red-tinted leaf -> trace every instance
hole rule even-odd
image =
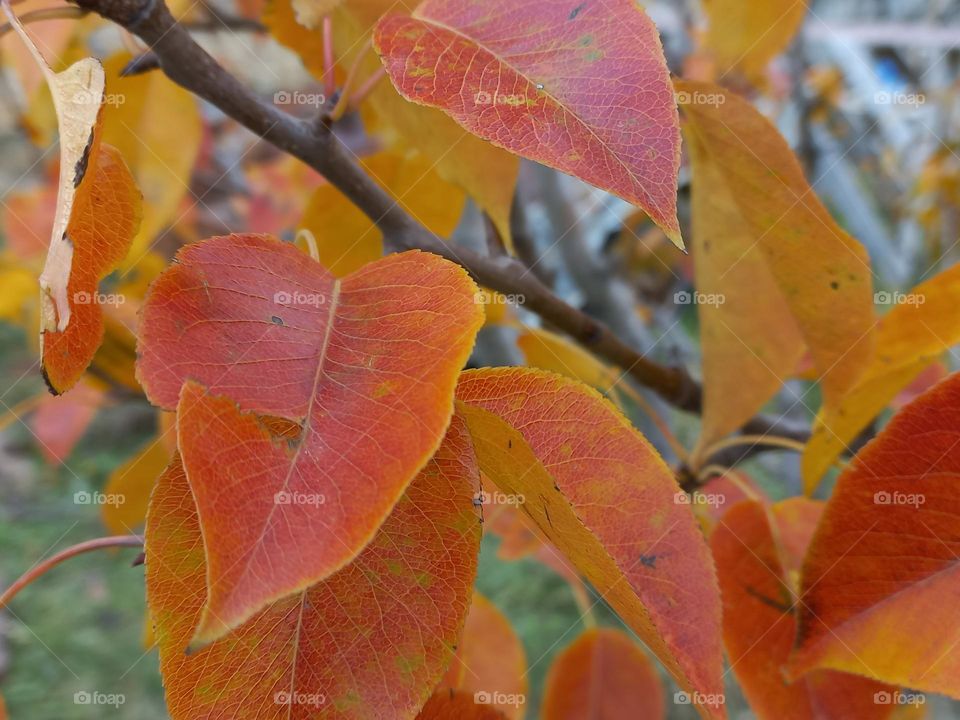
[[[577,640],[562,651],[554,662],[547,677],[542,715],[543,720],[579,720],[583,718],[594,720],[630,720],[637,718],[656,720],[666,717],[663,688],[658,673],[648,658],[630,638],[619,630],[608,628],[594,628],[584,632]]]
[[[873,442],[863,449],[839,478],[804,562],[802,586],[804,601],[799,617],[798,648],[790,667],[797,674],[816,668],[831,668],[865,675],[890,683],[960,697],[960,647],[954,630],[960,593],[960,502],[956,482],[960,469],[960,375],[954,374],[903,408]]]
[[[795,498],[773,506],[769,514],[761,503],[749,500],[739,503],[726,513],[711,538],[724,602],[724,638],[732,668],[754,712],[762,719],[828,720],[847,717],[868,720],[888,717],[894,705],[875,703],[874,697],[877,692],[890,692],[893,688],[862,677],[830,671],[816,671],[792,684],[785,682],[782,669],[792,648],[796,629],[796,608],[805,601],[796,598],[796,571],[821,512],[822,504],[801,498]]]
[[[148,600],[154,621],[170,716],[175,720],[304,720],[308,718],[413,718],[449,664],[468,609],[480,539],[479,518],[471,503],[478,478],[468,436],[461,421],[455,419],[440,450],[413,482],[370,545],[346,568],[302,593],[274,603],[222,639],[192,655],[184,654],[203,608],[207,592],[202,531],[187,481],[178,461],[160,479],[151,501],[146,530]]]
[[[528,686],[527,679],[528,669],[523,646],[506,616],[490,601],[478,593],[474,593],[473,601],[455,657],[440,687],[461,690],[478,698],[486,698],[483,702],[498,708],[508,718],[519,720],[523,718]]]
[[[478,702],[479,696],[472,697],[467,693],[450,690],[444,690],[434,694],[423,708],[416,720],[505,720],[505,716],[494,707]]]
[[[144,308],[138,374],[151,400],[160,407],[173,408],[186,378],[198,381],[183,389],[178,418],[179,445],[204,529],[210,574],[210,605],[196,636],[198,644],[217,638],[268,603],[311,585],[349,562],[371,538],[412,478],[438,447],[450,417],[454,384],[482,320],[482,310],[474,299],[476,288],[461,268],[435,255],[413,252],[383,258],[340,280],[295,248],[264,236],[229,236],[190,246],[180,253],[179,262],[157,280]],[[304,424],[300,435],[277,444],[256,416],[245,411],[278,416]]]
[[[505,492],[526,499],[520,507],[532,517],[542,532],[593,585],[658,657],[684,688],[696,691],[702,713],[723,717],[721,668],[720,607],[712,560],[689,504],[677,500],[679,489],[669,468],[649,444],[612,405],[592,389],[557,375],[530,369],[499,369],[464,372],[457,390],[458,406],[469,425],[482,471]]]
[[[409,16],[390,15],[381,20],[374,33],[374,43],[396,88],[410,101],[442,109],[467,130],[513,152],[571,174],[640,205],[682,247],[676,215],[676,187],[679,164],[679,125],[675,100],[657,30],[638,3],[628,0],[541,0],[535,3],[518,3],[512,0],[426,0]]]

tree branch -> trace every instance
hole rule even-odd
[[[98,13],[143,39],[168,78],[212,104],[256,134],[315,169],[369,217],[383,233],[388,250],[418,249],[438,254],[464,267],[478,283],[508,295],[523,295],[525,308],[563,331],[594,354],[627,372],[632,378],[681,410],[699,414],[703,396],[699,384],[681,367],[668,367],[648,360],[612,333],[608,328],[560,299],[519,262],[509,257],[488,257],[462,247],[451,246],[419,224],[367,175],[328,125],[298,119],[261,100],[216,62],[171,15],[162,0],[74,0],[79,7]],[[777,419],[757,417],[743,429],[753,435],[768,433],[803,441],[808,431]]]

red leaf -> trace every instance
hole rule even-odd
[[[782,669],[792,649],[796,627],[796,609],[806,601],[796,596],[795,583],[797,568],[822,510],[822,504],[803,498],[794,498],[774,505],[769,514],[760,502],[749,500],[739,503],[726,513],[711,538],[724,602],[724,637],[732,668],[754,712],[762,719],[828,720],[845,717],[872,720],[888,717],[895,706],[875,703],[875,693],[893,691],[891,687],[857,676],[830,671],[817,671],[791,684],[785,682]]]
[[[463,422],[455,419],[440,450],[413,482],[370,545],[346,568],[302,593],[279,600],[217,642],[192,655],[184,654],[205,603],[206,571],[200,523],[182,467],[176,460],[160,479],[151,501],[146,533],[147,592],[158,644],[169,712],[174,720],[230,720],[241,718],[264,720],[303,720],[318,717],[355,718],[414,718],[450,662],[469,604],[480,541],[479,517],[471,502],[479,479]]]
[[[547,677],[542,715],[543,720],[579,720],[584,717],[599,720],[631,720],[635,718],[658,720],[666,717],[663,688],[658,673],[649,659],[631,639],[621,631],[609,628],[593,628],[586,631],[558,655]]]
[[[476,288],[461,268],[437,256],[416,252],[389,256],[339,280],[294,247],[263,236],[232,236],[213,239],[184,249],[177,263],[157,280],[144,308],[138,374],[152,402],[172,408],[186,378],[199,381],[184,388],[177,417],[179,445],[204,530],[210,574],[210,605],[197,632],[197,644],[207,643],[244,621],[268,603],[310,586],[350,562],[371,538],[416,473],[437,449],[449,421],[454,386],[483,318],[482,309],[474,300]],[[278,444],[256,416],[242,411],[278,416],[303,424],[302,433]]]
[[[520,507],[536,522],[540,530],[571,561],[650,648],[685,689],[696,691],[702,713],[724,717],[719,597],[710,553],[688,503],[678,500],[679,489],[670,469],[638,431],[594,390],[563,377],[538,370],[513,368],[464,372],[457,388],[458,407],[469,425],[481,470],[505,492],[524,500]]]
[[[409,100],[443,110],[467,130],[507,150],[566,172],[640,205],[679,247],[683,247],[676,215],[676,194],[680,139],[677,106],[656,27],[636,2],[629,0],[542,0],[536,3],[518,3],[513,0],[484,0],[483,4],[461,0],[426,0],[409,16],[386,15],[375,28],[374,43],[396,88]]]
[[[838,479],[803,565],[803,603],[799,616],[798,647],[790,666],[796,676],[815,668],[831,668],[866,675],[885,682],[960,697],[960,647],[954,630],[960,593],[960,501],[956,492],[960,467],[960,374],[954,374],[906,406],[855,458]]]

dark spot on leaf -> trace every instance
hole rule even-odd
[[[833,290],[838,290],[839,288],[839,284],[837,281],[833,281],[829,284]]]
[[[82,180],[87,170],[89,159],[89,155],[91,150],[94,136],[92,131],[82,154],[76,165],[73,183],[74,188],[78,187]]]
[[[568,17],[569,20],[574,20],[585,7],[587,3],[584,2],[574,8],[571,12]]]
[[[508,439],[508,449],[512,449],[512,439]]]
[[[657,555],[651,555],[649,556],[645,555],[641,555],[639,559],[642,565],[649,568],[655,569],[655,564],[657,559]]]
[[[284,322],[283,322],[282,318],[279,317],[275,315],[271,317],[271,321],[275,324],[280,326],[284,326]]]

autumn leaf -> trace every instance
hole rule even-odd
[[[806,344],[812,354],[826,403],[832,403],[860,378],[872,354],[874,319],[871,270],[865,249],[837,225],[808,185],[797,160],[776,128],[746,101],[716,85],[679,81],[676,86],[686,120],[685,131],[691,148],[694,182],[694,246],[699,312],[703,338],[704,414],[701,448],[733,431],[759,410],[793,372]]]
[[[479,697],[487,697],[486,703],[500,710],[507,719],[522,720],[528,691],[528,669],[523,646],[506,616],[487,598],[475,591],[473,600],[455,656],[446,675],[441,682],[440,688],[452,688]]]
[[[126,254],[138,225],[141,211],[140,196],[122,159],[114,148],[100,144],[100,119],[105,87],[105,74],[100,62],[93,58],[83,58],[59,73],[53,72],[8,5],[2,6],[11,24],[33,56],[45,79],[52,95],[59,130],[60,166],[56,211],[46,261],[39,279],[41,290],[41,354],[44,377],[52,394],[63,394],[75,384],[90,363],[103,335],[102,311],[99,305],[99,281],[118,265]]]
[[[292,7],[297,21],[300,25],[310,29],[316,29],[321,26],[323,18],[335,10],[344,0],[291,0]]]
[[[195,654],[184,654],[206,601],[206,568],[200,523],[182,467],[176,460],[160,479],[150,504],[146,534],[147,593],[157,637],[168,707],[172,720],[295,719],[322,716],[345,718],[414,718],[452,657],[469,605],[479,548],[480,522],[471,500],[479,479],[464,424],[455,420],[442,446],[410,486],[369,546],[340,572],[298,594],[272,603],[230,634]],[[358,643],[357,622],[372,621]]]
[[[378,83],[362,107],[366,111],[372,108],[376,121],[375,133],[391,147],[399,146],[400,151],[411,145],[421,151],[442,178],[462,188],[491,218],[508,248],[512,248],[510,213],[519,167],[518,158],[465,131],[451,119],[438,110],[407,102],[387,80]],[[340,5],[333,16],[334,44],[339,62],[347,66],[359,62],[361,77],[373,78],[383,69],[373,52],[368,52],[372,31],[380,17],[387,13],[408,12],[408,6],[389,0],[351,0]],[[294,48],[308,63],[311,57],[299,48]]]
[[[590,717],[599,720],[628,720],[634,718],[653,720],[666,718],[664,692],[658,673],[648,658],[632,640],[621,631],[610,628],[589,628],[558,655],[550,669],[545,686],[542,716],[543,720],[577,720]]]
[[[464,372],[457,388],[457,406],[470,427],[481,469],[502,491],[523,500],[522,509],[652,650],[682,687],[696,691],[702,713],[723,718],[719,603],[711,557],[688,503],[677,500],[680,492],[672,473],[650,444],[596,391],[556,375],[530,369],[490,369]]]
[[[178,443],[205,533],[211,596],[196,643],[211,642],[271,602],[311,585],[349,563],[374,534],[415,474],[436,450],[449,421],[456,381],[482,322],[482,309],[475,301],[476,287],[461,268],[435,255],[415,251],[385,257],[340,280],[295,247],[265,236],[233,235],[188,246],[154,285],[143,310],[138,375],[152,403],[166,409],[178,408]],[[277,444],[255,413],[281,417],[303,424],[301,434]]]
[[[960,470],[960,375],[954,374],[906,406],[851,462],[838,479],[805,559],[802,574],[803,605],[800,609],[797,648],[790,665],[794,677],[814,669],[826,668],[861,674],[887,683],[960,697],[960,650],[954,633],[943,630],[952,626],[957,594],[957,550],[960,546],[955,480]]]
[[[417,716],[417,720],[504,720],[506,716],[494,707],[476,702],[475,698],[466,693],[450,690],[435,692]]]
[[[680,139],[673,91],[656,27],[637,4],[628,0],[586,0],[574,6],[566,0],[543,0],[534,7],[505,0],[488,0],[480,13],[475,6],[443,0],[426,0],[409,16],[389,15],[379,20],[373,42],[396,88],[407,100],[443,110],[461,126],[500,147],[571,174],[642,207],[681,249],[683,245],[676,215],[676,194]]]
[[[80,439],[84,435],[97,412],[105,403],[106,398],[103,392],[85,381],[75,387],[74,392],[63,398],[55,398],[48,394],[39,402],[36,411],[30,419],[30,427],[40,446],[43,456],[51,465],[59,465],[67,460]]]
[[[826,471],[848,446],[895,397],[950,347],[960,342],[960,265],[944,271],[906,293],[876,293],[882,299],[897,300],[890,312],[881,319],[876,336],[876,350],[872,360],[859,382],[838,400],[820,409],[802,458],[802,468],[805,492],[812,494]]]
[[[753,81],[760,78],[771,60],[785,50],[801,26],[807,11],[807,0],[789,0],[785,2],[744,2],[740,0],[708,0],[703,4],[708,17],[709,27],[706,37],[706,46],[711,51],[718,71],[723,75],[737,69]]]
[[[383,152],[361,160],[361,165],[407,212],[439,237],[450,237],[463,212],[465,197],[459,189],[441,178],[423,156],[413,153]],[[312,232],[317,241],[320,262],[338,277],[351,273],[383,255],[382,234],[371,220],[329,183],[317,189],[311,197],[300,225]]]
[[[723,517],[711,538],[724,604],[724,640],[732,669],[753,710],[760,719],[830,720],[840,717],[878,719],[889,717],[894,705],[875,703],[875,693],[890,692],[895,688],[858,676],[832,671],[816,671],[791,684],[785,683],[782,670],[792,649],[796,628],[796,612],[806,601],[797,594],[798,568],[822,511],[822,503],[801,498],[790,498],[767,509],[759,502],[747,500],[732,507]]]

